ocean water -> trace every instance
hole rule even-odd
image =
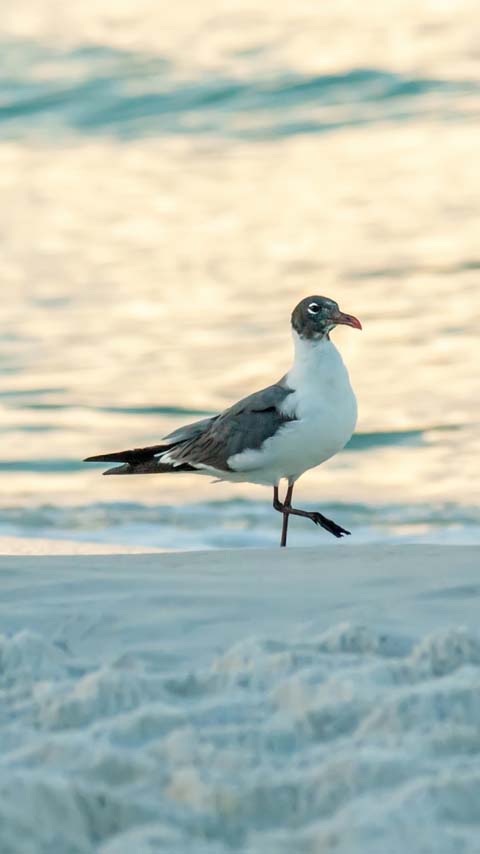
[[[296,500],[327,513],[353,532],[351,542],[391,541],[480,542],[479,375],[480,270],[478,201],[479,63],[474,3],[385,3],[381,9],[360,9],[356,3],[298,3],[258,8],[258,4],[201,2],[172,9],[163,3],[103,0],[75,10],[24,0],[6,12],[1,35],[0,130],[2,333],[0,344],[0,533],[182,548],[269,545],[278,541],[280,518],[271,510],[268,489],[244,485],[215,485],[196,477],[102,479],[101,468],[83,466],[82,458],[93,453],[152,443],[181,423],[214,412],[284,373],[290,361],[289,314],[298,299],[313,292],[328,294],[363,321],[364,334],[345,329],[333,333],[352,374],[360,409],[358,432],[344,453],[299,481]],[[292,521],[291,544],[323,544],[331,539],[304,520]]]

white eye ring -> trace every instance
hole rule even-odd
[[[307,310],[309,314],[313,315],[317,315],[320,311],[320,307],[317,303],[313,302],[311,303],[310,303]]]

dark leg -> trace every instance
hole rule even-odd
[[[289,484],[283,505],[284,508],[283,513],[283,519],[281,540],[280,547],[286,547],[287,541],[287,533],[288,529],[289,513],[285,511],[291,506],[291,501],[293,490],[293,484]]]
[[[273,507],[279,512],[283,514],[282,532],[280,546],[285,548],[287,541],[287,537],[289,514],[288,509],[291,504],[291,498],[293,490],[293,484],[288,487],[284,502],[282,503],[279,498],[279,493],[278,486],[274,487]]]
[[[337,524],[320,513],[315,511],[306,511],[294,508],[288,508],[288,514],[301,516],[309,519],[329,532],[335,537],[340,538],[345,535],[350,535],[350,532]]]
[[[285,502],[281,503],[278,496],[278,487],[274,487],[274,496],[273,505],[276,510],[283,513],[284,519],[281,545],[286,545],[286,532],[289,521],[285,522],[285,517],[292,515],[302,516],[309,519],[329,532],[335,537],[340,538],[345,535],[349,535],[351,533],[320,513],[315,511],[306,511],[290,507],[291,496],[293,491],[293,483],[288,489]],[[284,536],[285,529],[285,543],[283,542]]]

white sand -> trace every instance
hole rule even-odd
[[[340,544],[314,549],[97,556],[0,557],[0,851],[4,854],[147,854],[218,854],[233,850],[251,854],[401,854],[477,852],[480,829],[480,722],[479,549],[473,547],[387,546],[342,548]]]

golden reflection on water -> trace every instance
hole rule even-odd
[[[368,66],[437,77],[441,79],[474,78],[478,59],[479,25],[477,0],[386,0],[366,5],[355,0],[285,0],[281,3],[260,3],[256,0],[201,0],[170,3],[163,0],[98,0],[94,3],[71,4],[42,0],[16,0],[15,4],[5,4],[2,16],[2,31],[11,38],[31,38],[67,49],[80,45],[110,45],[114,48],[160,56],[177,67],[180,76],[206,72],[243,77],[255,71],[286,69],[308,74],[326,73]]]
[[[5,142],[0,149],[0,180],[2,189],[3,279],[10,284],[3,312],[12,338],[2,345],[6,363],[22,370],[2,376],[1,390],[9,393],[51,389],[34,400],[77,407],[69,410],[35,410],[7,407],[1,421],[19,430],[5,434],[3,459],[81,458],[87,453],[154,441],[177,422],[172,418],[99,412],[94,407],[174,406],[213,411],[282,375],[290,361],[289,314],[297,299],[310,293],[326,293],[363,320],[364,333],[337,329],[335,337],[349,366],[360,403],[360,431],[378,431],[475,424],[480,396],[478,364],[479,285],[476,138],[470,128],[415,124],[405,128],[380,127],[373,130],[252,145],[166,141],[136,141],[134,146],[107,141],[75,142],[58,149]],[[346,500],[472,500],[477,491],[474,454],[479,451],[478,433],[473,429],[431,434],[420,448],[378,448],[362,453],[348,452],[304,478],[303,492]],[[73,475],[58,474],[47,489],[76,498],[168,500],[181,496],[220,497],[229,494],[266,494],[251,487],[216,486],[186,477],[164,481],[99,481],[96,470]],[[46,488],[42,474],[15,474],[19,501]],[[12,495],[12,476],[3,479],[3,500]],[[55,428],[54,432],[20,432],[30,426]]]
[[[289,316],[294,303],[309,293],[326,293],[363,320],[364,334],[339,329],[333,334],[349,366],[360,403],[360,432],[428,430],[420,441],[346,452],[303,479],[298,490],[309,498],[365,502],[478,501],[480,295],[478,129],[474,122],[474,96],[463,94],[456,103],[465,120],[448,122],[421,116],[393,125],[386,121],[325,135],[297,136],[255,143],[193,137],[116,141],[107,137],[3,141],[0,146],[2,308],[6,335],[0,346],[2,460],[78,460],[90,453],[150,443],[188,417],[107,412],[108,407],[164,406],[212,412],[283,374],[290,362]],[[476,2],[391,2],[371,5],[302,0],[269,7],[243,1],[188,4],[159,4],[150,0],[60,5],[19,0],[3,14],[4,36],[56,44],[60,50],[95,44],[160,56],[175,64],[172,73],[185,80],[209,71],[238,79],[257,73],[318,74],[370,67],[429,79],[477,79]],[[222,498],[232,494],[267,498],[262,487],[211,485],[195,478],[101,480],[96,469],[70,473],[10,472],[0,482],[0,502],[10,504],[136,500],[148,502]],[[55,75],[53,66],[38,73]]]

